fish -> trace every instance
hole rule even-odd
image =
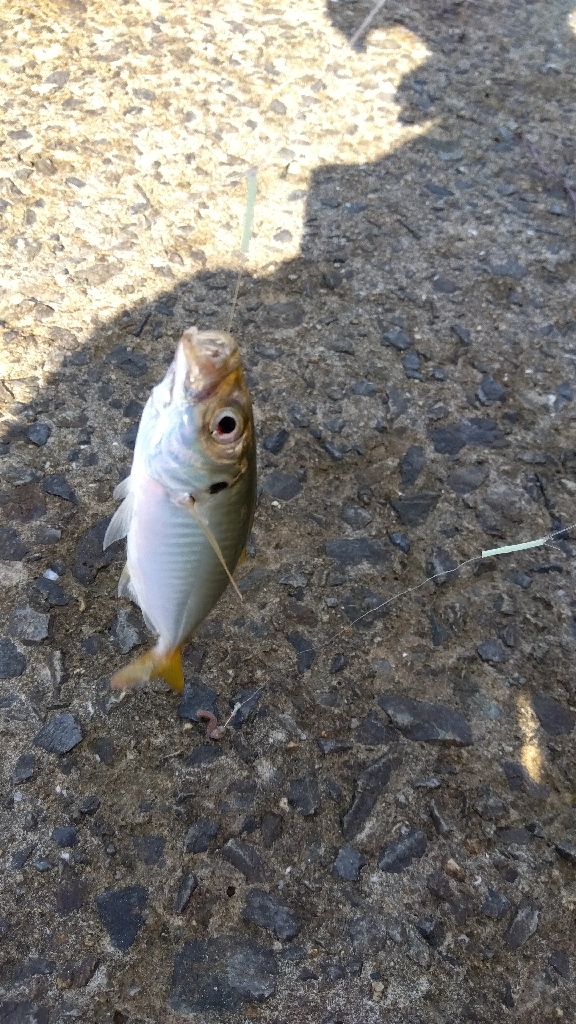
[[[252,405],[237,343],[229,333],[189,328],[182,333],[172,362],[163,380],[153,389],[142,414],[136,439],[130,475],[115,488],[114,497],[122,500],[105,533],[103,548],[127,537],[127,560],[118,585],[118,597],[127,597],[140,607],[147,627],[158,636],[156,645],[112,676],[111,687],[124,688],[161,676],[176,692],[184,689],[181,651],[222,596],[243,554],[252,524],[256,501],[256,459]]]

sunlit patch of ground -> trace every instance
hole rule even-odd
[[[540,782],[542,771],[542,753],[538,736],[539,724],[536,716],[531,706],[529,697],[524,694],[520,693],[517,699],[518,723],[523,742],[520,752],[520,761],[534,781]]]
[[[86,5],[70,0],[65,4],[13,4],[3,16],[0,73],[6,141],[0,157],[0,197],[4,203],[4,231],[0,236],[0,306],[6,307],[5,319],[29,333],[30,344],[11,361],[9,346],[0,359],[0,379],[21,379],[52,370],[67,340],[46,334],[53,321],[47,306],[57,309],[58,323],[78,338],[125,306],[189,276],[202,267],[234,266],[245,200],[244,171],[258,167],[258,194],[249,269],[265,273],[299,252],[310,173],[321,164],[365,164],[386,154],[427,128],[400,123],[395,93],[401,79],[426,59],[429,51],[415,35],[401,26],[369,32],[365,52],[355,51],[327,19],[324,0],[307,0],[278,14],[265,3],[216,3],[207,11],[195,5],[170,6],[152,2]]]

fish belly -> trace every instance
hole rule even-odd
[[[167,490],[152,477],[139,480],[127,542],[127,560],[133,589],[142,611],[159,636],[159,648],[167,651],[179,646],[187,640],[210,612],[228,584],[228,577],[196,518],[184,505],[177,503]],[[245,543],[251,519],[247,482],[242,479],[234,487],[210,497],[204,504],[198,503],[196,509],[214,535],[230,571],[234,570]]]

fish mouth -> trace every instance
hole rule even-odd
[[[241,365],[240,353],[236,342],[232,336],[226,332],[212,331],[201,332],[195,327],[190,327],[182,335],[179,342],[177,356],[181,353],[184,357],[186,368],[186,386],[196,402],[207,398],[222,381]]]

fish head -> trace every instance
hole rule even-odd
[[[162,384],[158,386],[156,406],[159,412],[149,450],[154,466],[153,475],[168,486],[194,493],[208,491],[216,484],[231,486],[254,461],[253,417],[249,391],[243,372],[239,349],[233,337],[225,332],[211,331],[201,332],[193,327],[185,331],[180,339],[173,362]]]

